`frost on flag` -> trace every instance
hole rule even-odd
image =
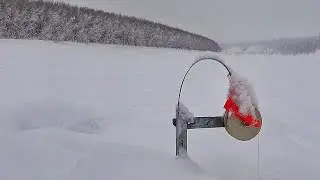
[[[261,128],[262,122],[261,113],[260,115],[258,101],[252,86],[247,79],[244,78],[234,71],[233,70],[230,77],[229,75],[229,88],[226,102],[224,106],[226,110],[225,117],[225,127],[229,134],[239,140],[249,140],[256,136],[259,132]]]
[[[259,127],[260,125],[259,123],[260,121],[256,119],[255,109],[258,108],[258,102],[254,91],[251,84],[244,78],[238,75],[236,72],[232,71],[232,75],[230,76],[229,77],[229,85],[228,98],[225,107],[227,110],[231,110],[239,119],[243,120],[245,124],[249,126],[252,125]]]

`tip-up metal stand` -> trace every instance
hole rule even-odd
[[[229,134],[236,139],[243,141],[247,141],[253,138],[260,132],[261,126],[257,127],[249,126],[243,123],[243,120],[239,118],[236,114],[231,112],[227,108],[223,116],[209,117],[194,117],[192,113],[188,109],[188,108],[181,103],[180,100],[183,84],[188,73],[193,66],[197,63],[205,59],[217,61],[225,67],[228,72],[228,76],[232,77],[231,71],[219,58],[206,56],[198,59],[193,63],[184,76],[180,88],[178,101],[176,109],[176,116],[172,122],[175,127],[176,131],[176,156],[184,158],[184,157],[188,157],[187,148],[187,129],[211,128],[215,128],[224,127]],[[260,123],[261,125],[262,119],[259,110],[255,107],[255,115]]]
[[[176,116],[173,120],[173,124],[176,128],[176,156],[183,157],[184,157],[188,156],[187,151],[187,130],[189,129],[208,128],[213,128],[224,127],[223,117],[219,116],[215,117],[193,117],[192,113],[190,113],[188,109],[180,102],[181,93],[183,85],[183,84],[188,73],[194,65],[201,61],[206,60],[212,60],[218,62],[225,67],[228,72],[228,75],[231,76],[231,72],[224,62],[219,59],[220,58],[212,57],[202,57],[198,59],[189,67],[189,68],[187,72],[185,74],[180,87],[179,96],[176,111]]]
[[[188,109],[181,104],[180,105],[180,106],[184,107],[179,110],[177,108],[177,112],[176,116],[177,117],[172,120],[173,125],[176,127],[176,156],[182,157],[186,157],[187,155],[187,130],[189,129],[210,128],[215,128],[224,127],[223,117],[222,116],[212,117],[195,117],[187,116],[187,114],[192,114],[187,110]]]
[[[191,120],[193,121],[186,121],[186,119],[178,118],[179,119],[175,118],[173,120],[173,124],[176,128],[176,156],[182,157],[186,157],[187,155],[187,130],[190,129],[209,128],[215,128],[224,127],[223,119],[224,118],[219,116],[217,117],[193,117]]]

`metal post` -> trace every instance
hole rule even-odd
[[[183,117],[179,115],[179,109],[177,109],[176,114],[176,156],[181,157],[187,157],[187,121],[184,119],[181,118]]]

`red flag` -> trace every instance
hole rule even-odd
[[[224,106],[224,108],[228,111],[230,111],[234,113],[237,118],[243,121],[245,125],[249,126],[253,126],[258,128],[259,127],[261,126],[261,122],[253,117],[251,114],[243,114],[239,112],[239,106],[231,99],[233,98],[228,98]]]

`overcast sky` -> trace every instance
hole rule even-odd
[[[282,37],[292,37],[313,35],[320,31],[320,0],[63,0],[65,1],[113,12],[140,17],[164,23],[206,36],[215,40],[220,43],[259,40]]]

